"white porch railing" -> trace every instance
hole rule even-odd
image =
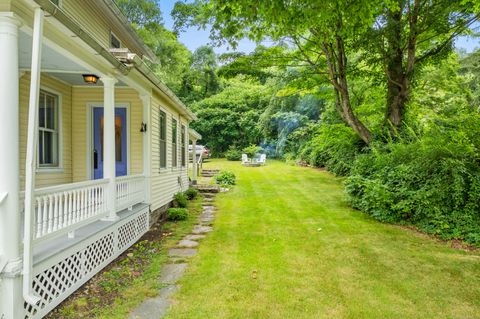
[[[129,208],[138,203],[145,201],[145,191],[146,193],[145,177],[142,175],[132,175],[128,176],[116,177],[116,197],[117,201],[116,206],[118,211]]]
[[[38,189],[35,192],[35,210],[33,218],[33,241],[37,242],[62,234],[70,232],[82,226],[105,217],[108,213],[106,202],[106,196],[108,183],[108,179],[97,180],[56,186]]]

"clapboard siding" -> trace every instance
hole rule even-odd
[[[151,157],[151,208],[154,210],[168,203],[173,199],[173,194],[184,191],[188,188],[188,180],[187,167],[172,167],[172,118],[177,119],[181,123],[186,123],[186,121],[180,118],[179,114],[158,97],[152,98],[151,111],[151,150],[152,150]],[[160,132],[159,123],[159,113],[160,109],[166,113],[167,123],[167,167],[160,170],[160,160],[159,137]],[[180,166],[180,147],[177,153],[179,157],[177,161]],[[178,177],[181,177],[181,183],[178,182]]]
[[[71,132],[72,114],[72,94],[70,86],[45,75],[42,75],[40,81],[42,89],[51,93],[58,95],[61,103],[60,107],[61,117],[60,146],[62,161],[62,166],[58,169],[51,171],[39,169],[36,175],[36,187],[43,187],[52,185],[63,184],[72,182],[72,136]],[[26,73],[21,77],[20,82],[19,94],[20,112],[20,176],[21,188],[24,188],[25,178],[25,171],[26,149],[27,143],[29,91],[30,85],[30,74]]]
[[[92,117],[90,106],[93,105],[103,106],[103,88],[95,88],[73,87],[73,110],[72,140],[75,147],[73,150],[73,179],[75,182],[90,179],[91,177],[88,172],[87,161],[91,160],[90,155],[92,150],[88,150],[88,120]],[[143,114],[143,105],[136,91],[129,88],[115,88],[115,103],[118,105],[128,105],[129,119],[130,144],[128,148],[129,156],[129,170],[128,174],[139,174],[143,173],[143,133],[140,132]]]

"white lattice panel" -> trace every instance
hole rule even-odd
[[[148,229],[148,223],[149,215],[148,208],[131,216],[113,225],[108,229],[90,238],[88,242],[83,242],[69,249],[69,253],[63,258],[53,264],[45,263],[38,268],[40,269],[34,269],[35,273],[32,285],[33,290],[41,299],[40,303],[34,306],[25,304],[26,318],[31,319],[41,318],[45,315],[109,263],[139,239]],[[52,260],[59,258],[55,255]]]

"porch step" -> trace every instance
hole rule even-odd
[[[198,190],[201,193],[219,193],[220,191],[220,187],[217,185],[199,184],[195,185],[194,184],[194,188]]]
[[[218,173],[219,173],[220,170],[216,169],[203,169],[201,173],[201,176],[204,177],[212,177]]]

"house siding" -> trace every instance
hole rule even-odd
[[[90,135],[88,131],[92,129],[88,126],[88,121],[91,114],[90,105],[103,105],[103,88],[73,87],[73,108],[72,143],[76,146],[73,150],[73,181],[76,182],[91,179],[88,169],[87,161],[91,160],[88,149],[89,143],[87,139]],[[129,114],[129,123],[128,123],[130,135],[129,154],[129,175],[139,174],[143,173],[143,136],[140,130],[143,114],[143,105],[136,91],[129,88],[115,88],[115,103],[118,105],[127,105]]]

